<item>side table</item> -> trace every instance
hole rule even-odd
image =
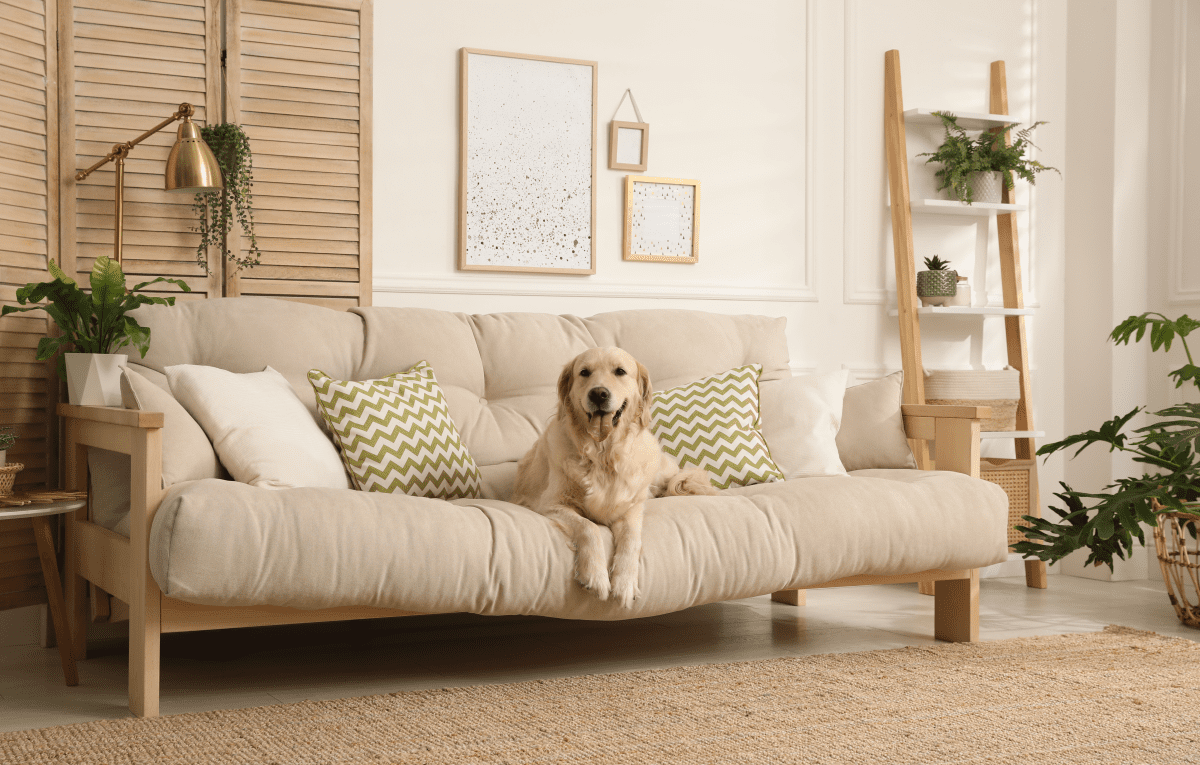
[[[57,645],[67,686],[78,685],[78,675],[66,613],[62,588],[49,520],[53,516],[78,510],[87,505],[86,492],[32,491],[0,496],[0,521],[27,519],[31,522],[44,582],[46,595],[57,639]],[[18,597],[12,599],[14,605],[25,605],[42,601]],[[4,579],[4,563],[0,563],[0,579]],[[0,608],[8,598],[0,593]],[[18,596],[24,593],[10,593]]]

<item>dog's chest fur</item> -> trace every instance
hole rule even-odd
[[[584,516],[597,523],[608,525],[624,515],[632,508],[650,498],[650,487],[658,468],[659,448],[657,441],[647,429],[639,428],[640,432],[628,438],[611,438],[600,444],[588,440],[580,442],[574,455],[562,467],[578,506]]]

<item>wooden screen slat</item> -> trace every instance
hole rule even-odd
[[[372,2],[365,2],[356,10],[347,10],[346,2],[277,2],[273,0],[229,0],[226,15],[231,106],[250,138],[254,152],[256,234],[263,261],[259,267],[243,271],[226,284],[231,294],[276,296],[338,307],[371,303],[370,203]]]
[[[112,254],[114,170],[112,163],[80,182],[73,181],[73,171],[97,163],[117,143],[130,140],[172,114],[182,101],[195,106],[194,121],[201,125],[220,120],[219,84],[220,0],[61,0],[62,36],[69,41],[61,66],[70,75],[61,93],[71,118],[64,120],[61,142],[64,156],[71,156],[71,167],[63,169],[64,252],[73,271],[84,277],[98,256]],[[133,149],[125,164],[125,222],[123,238],[124,268],[134,283],[161,275],[182,278],[201,296],[221,295],[220,263],[210,261],[211,277],[196,262],[197,222],[190,209],[194,196],[170,194],[163,189],[165,163],[178,128],[172,124]]]
[[[57,216],[58,162],[55,143],[48,143],[47,136],[57,136],[58,114],[56,95],[58,67],[54,46],[58,19],[46,0],[21,0],[17,3],[0,2],[0,304],[15,304],[16,290],[28,283],[47,279],[47,258],[58,258],[59,224]],[[16,478],[17,488],[43,487],[54,476],[49,472],[55,448],[53,410],[58,388],[51,365],[36,360],[36,346],[51,328],[45,314],[36,312],[0,318],[0,425],[13,426],[21,439],[8,452],[8,460],[26,465]],[[20,558],[37,561],[36,552],[25,549]]]

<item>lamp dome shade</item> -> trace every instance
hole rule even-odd
[[[203,139],[199,128],[188,119],[180,125],[177,139],[167,159],[165,177],[165,189],[170,192],[189,193],[212,191],[224,188],[222,175],[218,161],[207,144]]]

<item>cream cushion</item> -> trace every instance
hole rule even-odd
[[[770,450],[771,457],[787,479],[847,474],[840,459],[837,438],[841,422],[848,370],[830,372],[789,378],[761,383],[760,391],[762,431]]]
[[[901,406],[903,387],[902,373],[898,372],[880,379],[846,389],[842,412],[842,419],[836,442],[842,464],[849,471],[868,469],[913,469],[917,467],[906,437]]]
[[[200,424],[212,442],[222,462],[236,481],[271,489],[306,487],[351,488],[336,448],[312,419],[286,379],[269,366],[261,372],[238,374],[220,368],[197,365],[172,365],[165,370],[174,397]]]
[[[709,497],[669,497],[645,503],[640,597],[629,610],[590,595],[573,580],[574,553],[552,521],[518,505],[487,499],[446,501],[400,495],[313,488],[270,491],[228,481],[206,480],[171,488],[152,523],[149,566],[165,596],[212,605],[268,605],[313,608],[360,605],[427,613],[534,614],[564,618],[619,619],[666,613],[707,603],[814,585],[849,576],[909,573],[935,568],[954,570],[986,566],[1006,559],[1007,497],[1001,487],[954,472],[862,471],[851,475],[775,482],[734,489]],[[613,546],[608,528],[599,529],[609,556]]]
[[[183,481],[221,477],[220,464],[211,443],[202,428],[174,397],[151,382],[143,375],[126,367],[122,370],[121,385],[124,408],[164,413],[164,423],[162,437],[162,483],[164,488]]]

